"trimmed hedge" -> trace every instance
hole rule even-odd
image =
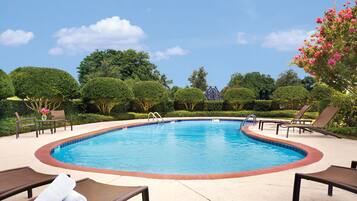
[[[204,110],[207,111],[222,111],[224,103],[224,101],[222,100],[209,100],[204,102]]]
[[[258,117],[282,118],[293,118],[297,111],[295,110],[286,110],[264,111],[254,111],[250,110],[234,111],[199,111],[191,112],[183,110],[179,111],[177,111],[166,113],[165,117],[214,117],[244,117],[250,114],[254,114]],[[317,113],[315,112],[307,112],[304,117],[307,118],[315,118],[317,117]]]

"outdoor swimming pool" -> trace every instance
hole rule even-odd
[[[126,129],[114,130],[101,135],[62,145],[56,148],[52,152],[52,157],[62,162],[80,166],[95,168],[133,172],[164,174],[187,175],[218,174],[254,170],[273,167],[294,162],[303,159],[306,154],[301,150],[278,144],[270,143],[251,138],[240,131],[240,127],[241,121],[234,121],[222,120],[218,121],[210,120],[196,120],[194,121],[178,121],[166,123],[154,124],[133,127]]]

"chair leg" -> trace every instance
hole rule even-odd
[[[328,195],[331,196],[333,195],[333,186],[332,185],[328,185]]]
[[[287,127],[287,132],[286,137],[287,139],[289,135],[289,131],[290,127]]]
[[[300,193],[301,182],[301,178],[300,176],[296,174],[295,177],[294,182],[293,197],[292,201],[299,201]]]
[[[149,192],[147,188],[146,190],[142,192],[142,201],[149,201]]]
[[[17,122],[16,127],[16,139],[19,138],[19,126]]]
[[[276,129],[276,135],[278,135],[280,124],[277,124]]]
[[[29,189],[27,190],[28,198],[32,198],[33,195],[32,190],[33,189]]]
[[[73,124],[71,120],[70,123],[71,131],[73,131]]]

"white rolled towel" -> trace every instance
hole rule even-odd
[[[72,190],[63,201],[87,201],[87,199],[81,194],[73,190]]]
[[[34,200],[37,201],[63,201],[65,197],[69,195],[69,194],[74,188],[76,184],[76,182],[65,174],[59,174],[55,179],[45,190],[41,192],[39,196]]]

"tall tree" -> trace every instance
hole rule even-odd
[[[269,99],[271,95],[275,88],[275,83],[274,79],[269,76],[271,75],[262,74],[258,72],[253,72],[243,75],[239,73],[236,73],[231,76],[231,79],[228,84],[228,87],[233,87],[237,88],[238,87],[242,87],[252,89],[255,93],[258,99]]]
[[[99,51],[98,50],[85,57],[77,69],[79,74],[79,80],[81,84],[85,83],[89,80],[96,77],[112,77],[117,78],[123,80],[129,79],[148,80],[153,80],[158,81],[168,87],[171,81],[167,79],[165,75],[161,75],[157,68],[154,64],[150,62],[148,53],[144,52],[139,52],[130,49],[125,51],[109,50]]]
[[[228,87],[236,87],[236,88],[240,87],[243,81],[244,77],[245,76],[240,73],[235,73],[231,75],[231,78],[228,84]]]
[[[301,82],[305,88],[309,91],[311,91],[313,89],[316,82],[316,79],[315,78],[310,76],[308,76],[304,77],[301,81]]]
[[[340,11],[336,11],[336,8],[331,8],[326,11],[323,18],[317,18],[316,21],[317,25],[316,30],[307,41],[306,39],[303,47],[299,48],[300,53],[294,57],[292,63],[303,69],[308,73],[315,76],[317,80],[325,83],[337,90],[343,92],[347,91],[357,96],[357,25],[356,21],[357,17],[357,2],[347,1]]]
[[[191,85],[191,87],[193,87],[203,90],[201,91],[205,91],[206,90],[208,86],[207,84],[206,77],[209,74],[205,71],[204,67],[200,67],[198,71],[194,70],[192,74],[188,79],[190,81]]]
[[[276,81],[276,87],[289,86],[300,85],[301,83],[301,82],[300,78],[299,78],[297,73],[293,70],[287,70],[279,75],[278,79]]]

